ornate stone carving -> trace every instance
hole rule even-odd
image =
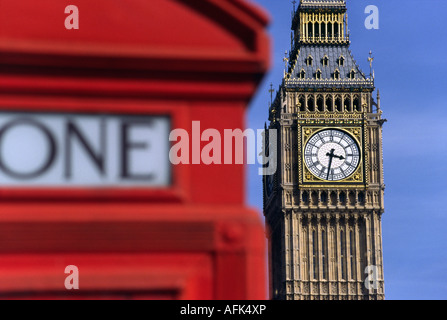
[[[343,294],[347,294],[347,284],[345,283],[341,283],[341,293]]]
[[[337,294],[338,292],[338,288],[337,283],[331,283],[331,292],[329,293],[333,294]]]
[[[310,293],[310,289],[309,282],[308,284],[307,282],[303,284],[303,292],[304,294],[308,294]]]
[[[383,282],[377,292],[370,294],[358,280],[359,274],[363,277],[364,266],[378,259],[378,265],[383,276],[380,226],[383,200],[382,147],[381,129],[382,113],[375,110],[373,97],[374,81],[358,73],[354,79],[312,79],[312,73],[299,80],[296,68],[303,69],[320,68],[315,60],[313,66],[302,66],[307,55],[303,57],[309,43],[297,43],[291,55],[286,77],[271,107],[274,111],[269,128],[278,129],[278,169],[276,176],[277,189],[265,202],[266,221],[272,233],[269,239],[276,261],[272,262],[273,286],[280,289],[277,299],[337,299],[383,299]],[[336,129],[351,137],[360,152],[359,163],[350,175],[339,181],[324,181],[324,173],[315,174],[306,166],[305,146],[313,136],[329,129]],[[344,51],[344,59],[351,59],[347,43],[340,43],[336,46],[328,42],[321,50]],[[286,285],[284,271],[291,278],[291,270],[300,270],[292,275],[296,282],[291,288]],[[298,9],[297,14],[301,14],[293,29],[301,32],[299,23],[309,14]],[[295,38],[323,44],[321,39],[316,40],[301,34]],[[333,10],[325,0],[318,1],[318,7]],[[345,18],[342,13],[337,16],[342,24]],[[316,14],[311,23],[321,22]],[[329,133],[326,139],[336,138]],[[289,216],[281,214],[289,209]],[[329,142],[320,137],[323,144]],[[352,282],[351,274],[358,282]],[[351,271],[351,261],[355,265]],[[340,5],[345,8],[344,1]]]

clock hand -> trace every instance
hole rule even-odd
[[[333,158],[337,158],[341,160],[343,160],[345,159],[344,156],[339,156],[334,154],[335,150],[336,149],[331,149],[331,152],[325,155],[329,157],[329,161],[328,170],[327,179],[325,180],[329,180],[329,177],[332,164],[333,160]]]
[[[326,154],[326,156],[329,156],[329,161],[328,170],[327,179],[325,180],[329,180],[329,177],[332,164],[332,161],[335,155],[334,156],[335,149],[331,149],[331,152]]]

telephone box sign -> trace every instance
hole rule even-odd
[[[0,187],[27,187],[31,186],[56,187],[130,187],[159,188],[168,187],[171,182],[171,165],[169,161],[169,145],[170,118],[165,116],[87,115],[81,114],[19,113],[0,112]]]

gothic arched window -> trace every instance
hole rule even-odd
[[[340,249],[341,273],[341,277],[344,281],[345,279],[345,259],[344,261],[345,253],[345,244],[344,233],[342,229],[340,232]]]
[[[323,191],[321,194],[321,202],[326,205],[328,201],[328,195],[326,191]]]
[[[358,195],[358,199],[359,203],[363,205],[365,201],[365,194],[362,192],[361,191]]]
[[[337,70],[335,70],[334,74],[334,78],[335,80],[339,80],[340,78],[340,72],[337,68]]]
[[[334,35],[337,39],[339,36],[339,25],[338,23],[334,23]]]
[[[351,100],[349,96],[345,96],[344,99],[344,111],[348,111],[347,112],[351,111]]]
[[[327,27],[328,32],[328,36],[329,40],[332,40],[333,34],[332,27],[332,23],[330,22],[328,22]]]
[[[308,111],[313,112],[315,111],[315,101],[313,96],[311,94],[308,99],[307,106]]]
[[[327,258],[327,245],[326,247],[327,242],[326,238],[326,234],[325,230],[322,230],[322,278],[325,279],[327,278],[326,270]]]
[[[354,111],[360,112],[361,110],[360,104],[358,96],[355,96],[353,102]]]
[[[305,99],[303,95],[302,94],[299,98],[300,110],[300,112],[305,112],[306,108]]]
[[[302,201],[306,204],[310,203],[309,202],[309,193],[306,191],[304,191],[302,195]]]
[[[323,96],[319,95],[317,98],[317,111],[322,112],[324,111],[324,101]]]
[[[327,96],[326,97],[326,110],[330,112],[334,111],[333,110],[333,106],[332,97],[333,96],[329,95]]]
[[[318,245],[316,237],[316,233],[314,229],[312,232],[312,242],[313,252],[312,250],[313,258],[313,279],[317,279],[317,270],[318,266],[317,259],[317,255],[318,249],[317,251]]]
[[[353,206],[355,205],[356,197],[354,192],[352,191],[350,191],[349,194],[348,199],[349,197],[349,203],[352,207]]]
[[[346,194],[343,190],[339,195],[339,200],[342,205],[345,205],[346,203]]]
[[[315,35],[317,39],[320,37],[320,25],[317,21],[315,24]]]
[[[337,196],[335,192],[331,192],[330,197],[331,201],[330,201],[332,206],[335,206],[337,203]]]
[[[342,112],[342,103],[341,99],[342,100],[340,96],[337,96],[335,100],[335,103],[336,111],[341,112]]]
[[[351,230],[349,234],[350,248],[350,255],[351,273],[351,280],[355,279],[354,278],[355,271],[354,256],[354,242],[353,231]]]
[[[312,66],[313,64],[313,59],[311,55],[309,55],[306,60],[306,65],[308,66]]]

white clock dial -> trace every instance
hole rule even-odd
[[[355,172],[360,163],[360,152],[359,147],[355,140],[348,134],[340,130],[333,129],[329,129],[318,132],[310,138],[305,147],[304,157],[307,168],[318,178],[328,181],[339,181],[347,178]]]

